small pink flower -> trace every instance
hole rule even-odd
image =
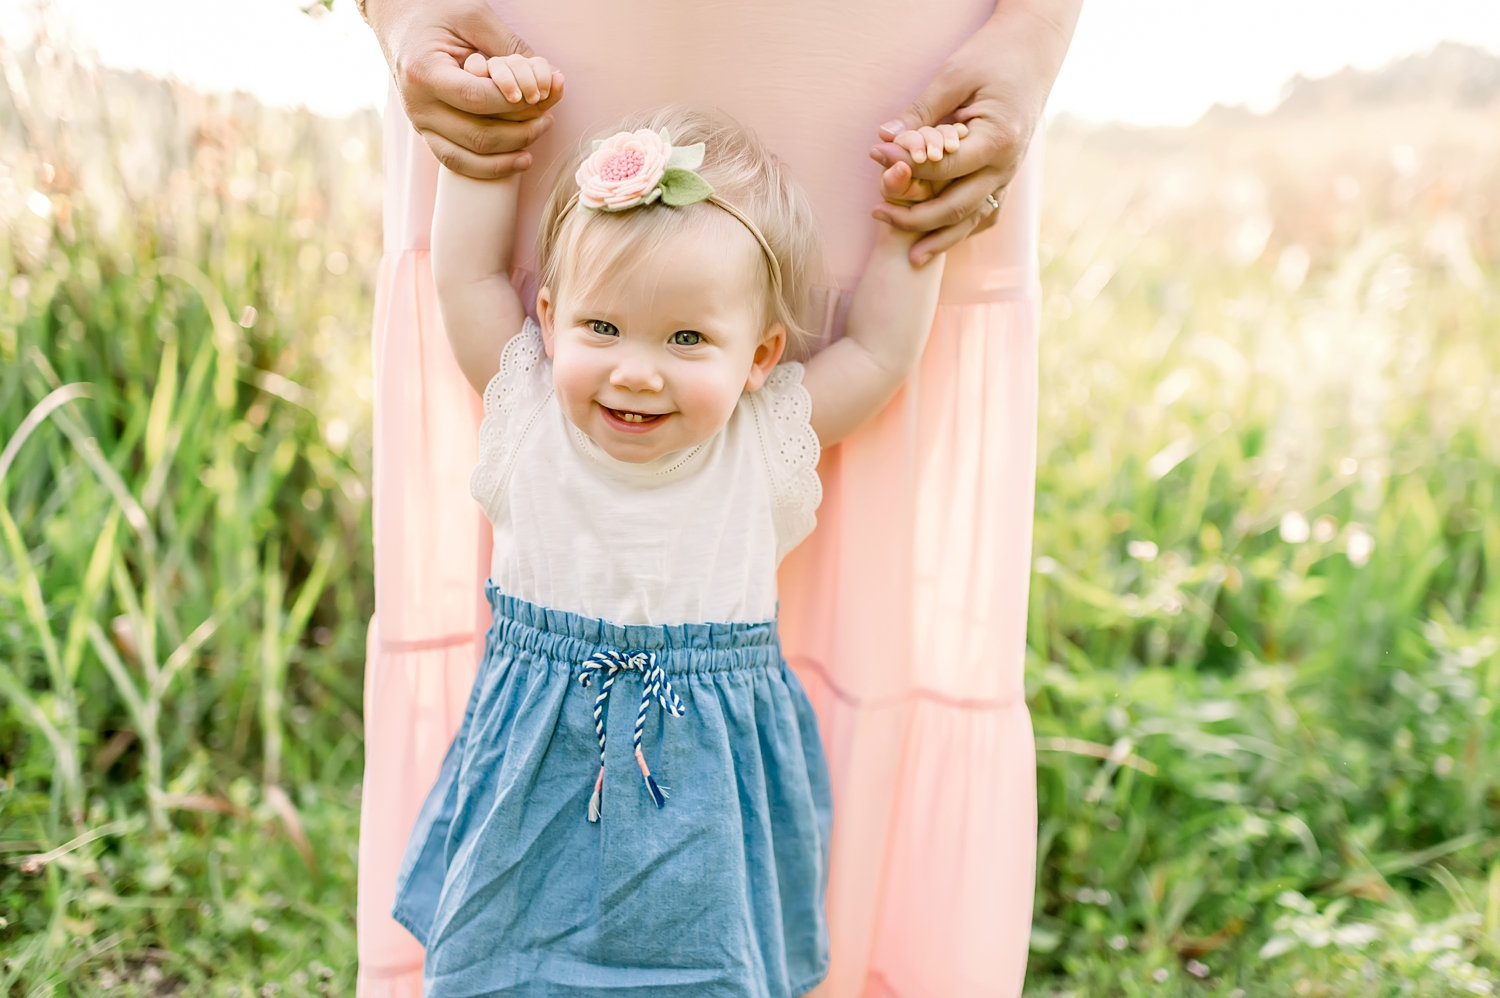
[[[673,151],[669,141],[658,133],[644,129],[632,132],[619,132],[600,142],[577,170],[575,177],[579,190],[579,205],[591,209],[618,210],[653,201],[660,195],[659,188]]]

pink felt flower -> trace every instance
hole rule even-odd
[[[586,208],[614,211],[652,202],[660,196],[660,186],[673,150],[669,141],[661,134],[643,129],[632,132],[619,132],[601,141],[579,167],[575,176],[579,191],[579,204]]]

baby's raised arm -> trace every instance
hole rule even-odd
[[[520,330],[525,318],[524,306],[509,280],[519,197],[519,175],[515,174],[495,180],[476,180],[440,167],[431,238],[433,276],[439,306],[454,355],[468,381],[480,393],[497,369],[504,345]],[[475,53],[464,66],[477,75],[489,75],[508,101],[517,104],[536,104],[562,85],[562,78],[544,59],[510,56],[486,59]]]
[[[882,222],[847,318],[844,336],[806,362],[803,383],[812,400],[811,424],[823,447],[832,446],[878,412],[893,396],[918,363],[933,323],[945,257],[937,255],[921,268],[913,267],[908,256],[915,241],[927,233],[905,233]],[[897,137],[922,148],[925,159],[937,160],[954,151],[967,130],[962,124],[927,127]],[[884,171],[881,192],[894,200],[921,201],[938,193],[929,184],[913,179],[909,165],[901,161]]]

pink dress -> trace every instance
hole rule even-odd
[[[1024,696],[1023,670],[1035,460],[1038,153],[1036,142],[995,227],[951,252],[931,342],[918,372],[881,416],[825,455],[820,468],[825,494],[816,531],[782,565],[779,582],[783,646],[817,710],[833,780],[835,812],[828,910],[834,963],[817,996],[1019,996],[1032,912],[1036,831],[1034,743]],[[359,994],[365,998],[420,995],[422,949],[389,915],[397,866],[417,812],[463,712],[488,616],[482,585],[489,559],[489,528],[467,491],[482,407],[452,360],[435,305],[427,249],[436,165],[393,99],[386,124],[385,253],[375,303],[375,502],[376,614],[371,623],[365,689],[366,757],[359,863]],[[608,5],[579,0],[499,1],[501,17],[567,75],[568,91],[528,178],[522,233],[534,232],[542,185],[559,157],[626,111],[678,99],[720,105],[757,131],[811,194],[824,229],[833,288],[826,334],[859,273],[873,232],[877,166],[866,156],[877,126],[907,106],[943,61],[993,9],[993,0],[770,0],[737,4],[654,0]],[[520,279],[531,287],[529,238],[519,247]]]

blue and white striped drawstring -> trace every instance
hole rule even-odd
[[[663,807],[667,796],[666,788],[660,787],[651,774],[640,745],[646,712],[654,696],[663,709],[674,716],[683,716],[685,708],[668,681],[663,668],[657,664],[655,652],[623,653],[611,650],[595,653],[582,664],[578,680],[585,687],[590,686],[593,675],[602,671],[606,674],[594,703],[593,716],[600,749],[601,765],[588,806],[588,821],[598,822],[600,818],[606,739],[604,711],[611,687],[620,672],[638,669],[643,675],[643,694],[634,727],[633,742],[634,755],[652,798],[658,808]]]

